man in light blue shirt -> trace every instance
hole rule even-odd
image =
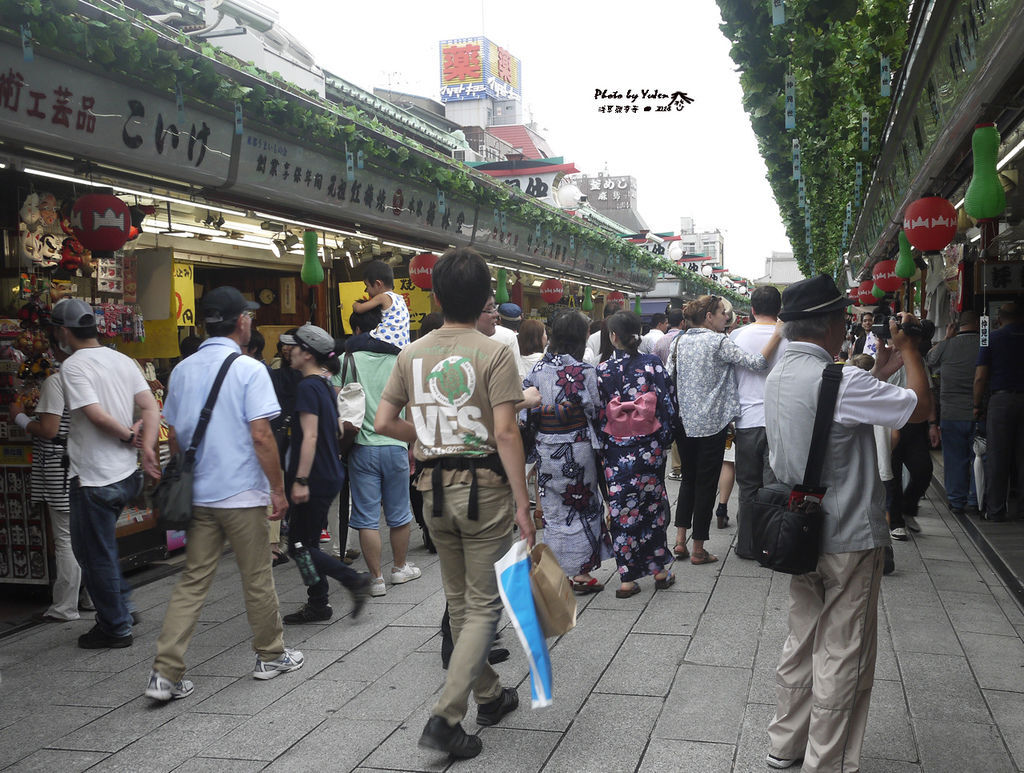
[[[197,449],[193,490],[193,516],[187,531],[186,566],[171,598],[157,645],[157,653],[145,695],[161,702],[186,697],[194,690],[193,682],[183,679],[185,669],[184,655],[227,541],[234,550],[241,576],[248,619],[253,632],[253,647],[258,655],[252,677],[265,680],[302,667],[303,653],[286,648],[273,579],[267,520],[280,520],[287,508],[281,467],[270,421],[280,410],[266,367],[251,358],[239,356],[231,364],[214,405],[205,436]],[[209,337],[190,358],[180,362],[171,375],[163,417],[169,426],[171,452],[188,447],[217,374],[225,360],[249,342],[254,304],[246,301],[236,288],[223,287],[208,291],[203,299],[203,315]]]

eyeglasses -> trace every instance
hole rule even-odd
[[[492,305],[484,307],[482,313],[489,314],[493,315],[498,313],[498,307]]]

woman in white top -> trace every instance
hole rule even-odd
[[[538,320],[527,319],[522,323],[518,335],[518,344],[521,356],[519,377],[524,380],[532,371],[543,356],[549,342],[544,324]]]

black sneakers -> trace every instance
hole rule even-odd
[[[333,611],[331,605],[326,605],[322,607],[314,606],[307,603],[302,606],[298,611],[284,616],[282,620],[284,624],[301,624],[327,621],[332,617]]]
[[[85,649],[127,648],[133,644],[133,636],[130,634],[123,636],[114,636],[102,631],[97,624],[86,633],[81,635],[78,639],[78,647]]]
[[[490,726],[496,724],[507,714],[518,708],[519,702],[518,694],[514,688],[506,687],[502,691],[498,698],[490,702],[478,705],[477,718],[477,724],[483,726]]]
[[[370,591],[372,583],[372,579],[369,573],[361,572],[359,579],[359,584],[354,588],[350,588],[353,602],[352,617],[354,619],[358,617],[365,605],[370,595]]]
[[[477,756],[482,749],[482,741],[476,736],[468,735],[459,723],[451,727],[443,717],[434,715],[428,720],[419,740],[418,746],[445,752],[454,757],[466,759]]]

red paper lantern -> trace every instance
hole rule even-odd
[[[83,196],[77,199],[71,209],[70,218],[71,227],[75,236],[85,248],[98,253],[112,253],[122,247],[128,239],[131,226],[129,207],[118,197],[108,194],[93,193]]]
[[[874,283],[883,291],[887,293],[894,292],[900,289],[903,279],[895,273],[897,260],[885,260],[877,263],[874,267],[873,271]]]
[[[957,212],[949,201],[940,197],[926,197],[911,203],[905,211],[903,227],[908,239],[913,247],[923,251],[939,251],[948,246],[955,236],[957,228]]]
[[[626,300],[626,295],[618,291],[614,291],[609,293],[606,297],[606,302],[611,303],[620,304],[624,304]]]
[[[860,283],[858,298],[861,306],[873,306],[877,304],[877,300],[872,293],[872,289],[874,285],[873,280],[866,280]]]
[[[562,298],[564,290],[561,281],[554,279],[547,279],[540,285],[541,296],[546,303],[553,304],[557,302]]]
[[[409,264],[409,277],[413,284],[422,289],[427,290],[432,290],[432,272],[437,261],[438,257],[432,253],[421,253],[412,258]]]

